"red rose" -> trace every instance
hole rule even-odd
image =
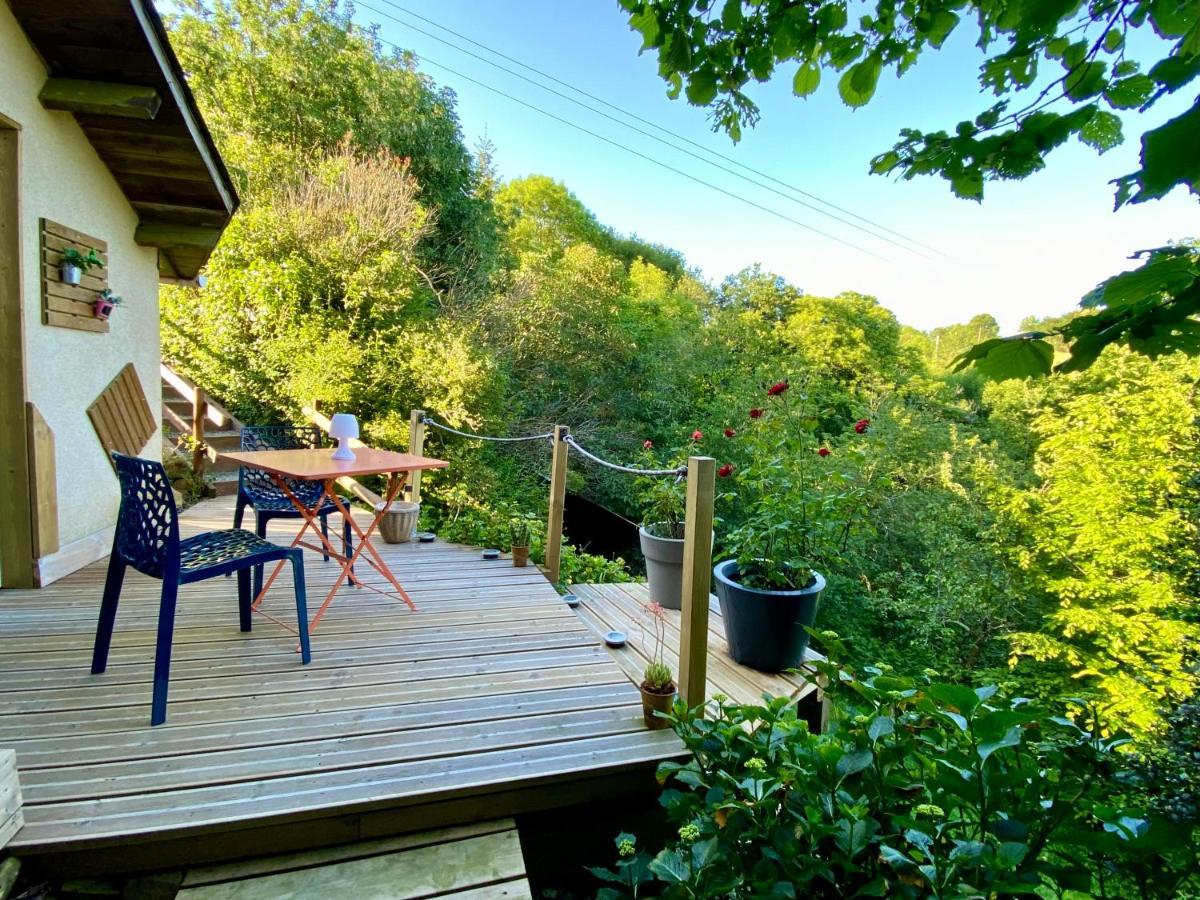
[[[692,433],[691,438],[692,441],[700,441],[703,437],[703,433],[697,429]]]
[[[653,447],[653,443],[651,439],[646,439],[643,444],[643,448],[647,450],[651,449]]]
[[[789,383],[787,380],[783,380],[776,383],[769,388],[767,392],[768,396],[777,396],[782,394],[789,389]]]
[[[720,477],[728,477],[734,472],[734,466],[730,463],[725,463],[717,471],[717,475]]]
[[[870,423],[869,419],[864,418],[857,421],[854,426],[855,433],[861,434],[867,431]]]
[[[822,447],[817,450],[818,455],[821,457],[828,457],[831,453],[830,449],[826,447]]]
[[[749,415],[751,419],[756,419],[760,418],[763,414],[763,410],[760,408],[753,408],[749,410]]]
[[[725,428],[724,431],[724,436],[728,438],[733,438],[736,434],[735,429],[731,428]]]

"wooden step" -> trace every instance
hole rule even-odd
[[[316,850],[250,860],[236,864],[193,868],[185,876],[177,900],[266,900],[279,897],[320,900],[331,897],[384,897],[411,900],[419,898],[532,898],[516,826],[511,818]]]

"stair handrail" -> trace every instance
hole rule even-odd
[[[172,388],[191,404],[195,404],[197,400],[198,388],[185,377],[172,369],[166,364],[160,362],[160,375]],[[222,406],[218,403],[206,392],[201,392],[205,403],[205,417],[219,428],[237,428],[237,420]]]

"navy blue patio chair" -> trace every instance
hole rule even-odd
[[[301,514],[267,472],[239,466],[239,483],[233,523],[235,528],[241,528],[246,507],[253,508],[255,515],[255,534],[265,539],[268,522],[273,518],[292,519],[301,518]],[[277,426],[244,426],[241,433],[241,449],[250,451],[269,450],[318,449],[326,446],[325,434],[315,426]],[[323,483],[285,478],[285,482],[296,497],[311,510],[323,492]],[[319,511],[322,533],[328,539],[328,516],[338,511],[336,505],[327,498]],[[343,521],[343,554],[349,558],[353,549],[350,523]],[[262,586],[262,567],[255,567],[253,593],[257,598]],[[322,550],[323,561],[329,561],[328,553]]]
[[[238,576],[238,601],[241,631],[251,631],[250,568],[274,561],[291,560],[292,566],[302,663],[311,661],[302,552],[299,548],[281,547],[240,529],[207,532],[180,540],[177,508],[166,471],[161,463],[113,452],[112,456],[120,483],[121,501],[93,651],[91,672],[98,675],[106,669],[120,594],[127,566],[162,582],[155,658],[151,726],[165,721],[176,604],[179,586],[236,572]]]

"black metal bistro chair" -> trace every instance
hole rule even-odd
[[[253,508],[255,515],[255,533],[265,539],[268,522],[275,518],[292,519],[301,518],[300,513],[267,472],[240,466],[238,491],[233,522],[235,528],[241,528],[246,507]],[[241,449],[251,451],[266,450],[319,449],[326,445],[324,433],[315,426],[245,426],[241,433]],[[284,481],[296,497],[310,509],[315,505],[323,489],[323,483],[290,479]],[[328,516],[338,511],[333,502],[326,499],[319,512],[322,534],[328,538]],[[343,552],[347,558],[353,553],[351,527],[348,521],[343,523]],[[254,572],[253,593],[257,598],[262,586],[262,568],[257,566]],[[323,561],[329,561],[328,552],[322,552]]]
[[[208,532],[180,540],[177,506],[164,467],[160,462],[112,453],[121,488],[121,502],[96,635],[91,670],[94,675],[105,671],[126,566],[162,581],[155,660],[151,726],[165,721],[176,602],[179,586],[236,572],[238,576],[238,600],[241,631],[251,631],[250,568],[278,560],[290,560],[292,564],[302,664],[311,661],[302,552],[299,548],[280,547],[241,529]]]

